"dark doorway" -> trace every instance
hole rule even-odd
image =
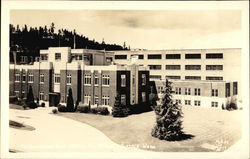
[[[60,93],[50,93],[49,96],[49,106],[58,106],[58,105],[60,101]]]

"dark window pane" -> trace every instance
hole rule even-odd
[[[181,79],[181,76],[166,76],[167,79]]]
[[[185,70],[201,70],[201,65],[185,65]]]
[[[208,77],[207,75],[206,80],[223,80],[223,77],[209,76]]]
[[[188,80],[201,80],[201,77],[199,76],[185,76],[185,79]]]
[[[115,55],[115,59],[127,59],[127,55]]]
[[[161,57],[162,59],[161,54],[149,54],[148,57],[148,59],[161,59]]]
[[[223,53],[207,53],[206,56],[207,59],[215,59],[219,58],[219,59],[223,58]]]
[[[181,57],[181,55],[179,54],[166,54],[166,59],[180,59]]]
[[[181,68],[181,66],[179,65],[166,65],[166,70],[180,70]]]
[[[201,54],[185,54],[185,58],[188,59],[201,59]]]

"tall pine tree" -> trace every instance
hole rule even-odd
[[[115,102],[114,105],[112,109],[112,116],[115,117],[124,117],[128,116],[129,112],[128,114],[128,108],[127,110],[126,106],[122,105],[121,102],[121,97],[119,93],[118,92],[115,98]]]
[[[34,102],[34,97],[32,87],[30,84],[27,96],[26,103]]]
[[[67,102],[67,106],[66,106],[68,111],[71,112],[75,111],[74,110],[74,102],[72,93],[72,89],[70,87],[68,91]]]
[[[162,140],[165,140],[172,141],[181,139],[183,134],[182,127],[182,120],[181,122],[182,115],[181,106],[180,106],[176,103],[173,102],[171,94],[172,92],[171,82],[167,80],[166,79],[166,84],[164,94],[164,96],[160,104],[155,107],[156,120],[156,124],[152,130],[151,135]]]

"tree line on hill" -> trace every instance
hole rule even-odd
[[[9,45],[10,49],[10,53],[13,51],[18,51],[23,52],[30,53],[33,55],[39,55],[39,50],[42,49],[48,49],[48,47],[69,47],[74,48],[74,39],[75,41],[75,48],[83,48],[99,50],[127,50],[130,48],[126,47],[125,41],[123,46],[115,44],[105,44],[104,40],[100,43],[95,41],[95,39],[91,40],[89,38],[82,35],[76,33],[76,30],[72,31],[65,29],[59,29],[56,33],[55,30],[55,25],[56,24],[52,23],[49,27],[45,26],[44,27],[40,26],[39,28],[35,27],[29,27],[25,24],[21,29],[19,25],[15,26],[11,24],[9,25],[10,29],[9,28],[10,41]]]

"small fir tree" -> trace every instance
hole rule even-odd
[[[27,96],[26,103],[29,103],[34,102],[34,97],[32,87],[30,84]]]
[[[173,103],[173,102],[171,94],[172,90],[171,83],[167,79],[163,98],[160,104],[155,107],[156,120],[156,124],[152,130],[151,135],[162,140],[166,140],[170,141],[179,140],[183,134],[182,127],[182,122],[181,120],[182,116],[181,107],[177,103]]]
[[[68,111],[71,112],[75,111],[74,110],[74,102],[72,93],[72,89],[70,87],[68,91],[67,102],[67,106],[66,106]]]
[[[117,96],[115,98],[115,103],[112,109],[112,113],[113,117],[124,117],[128,115],[127,110],[121,103],[121,97],[119,93],[117,93]]]

